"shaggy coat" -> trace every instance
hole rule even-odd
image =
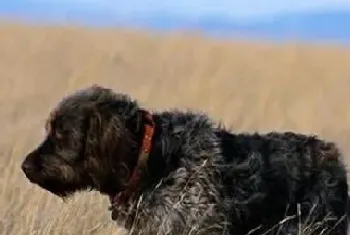
[[[121,225],[125,226],[131,234],[158,234],[162,235],[197,234],[215,235],[272,234],[314,234],[343,235],[347,234],[348,187],[346,173],[341,154],[334,143],[325,141],[316,137],[289,132],[281,133],[273,132],[265,134],[234,134],[214,122],[204,114],[176,111],[152,113],[155,126],[151,150],[147,164],[147,174],[143,175],[135,192],[127,201],[112,206],[113,218]],[[96,190],[111,197],[126,189],[129,178],[136,165],[142,140],[144,135],[145,113],[136,102],[126,95],[114,93],[112,90],[95,85],[65,97],[52,112],[47,122],[47,136],[41,144],[27,155],[22,165],[22,169],[30,181],[60,197],[66,197],[80,190]]]

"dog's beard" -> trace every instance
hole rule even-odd
[[[65,200],[74,194],[78,191],[86,190],[90,189],[85,185],[74,184],[69,182],[62,182],[58,180],[54,179],[46,178],[47,179],[37,180],[38,181],[31,180],[32,183],[37,185],[41,188],[62,199]]]
[[[33,184],[34,184],[38,186],[42,189],[47,191],[54,195],[59,197],[64,200],[65,199],[71,196],[77,192],[78,191],[85,191],[92,190],[91,184],[87,182],[81,182],[77,180],[71,181],[66,181],[62,180],[62,178],[49,175],[45,174],[45,171],[36,172],[26,173],[26,178]],[[81,178],[77,176],[76,179],[77,179]]]
[[[47,191],[63,199],[64,198],[66,198],[71,195],[74,194],[74,190],[69,189],[69,190],[63,187],[64,186],[60,186],[57,184],[55,184],[55,181],[42,181],[44,182],[40,182],[36,183],[38,186]]]

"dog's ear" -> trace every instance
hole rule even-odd
[[[129,173],[128,164],[124,161],[128,161],[130,149],[134,147],[134,144],[126,127],[124,122],[116,115],[106,109],[100,110],[95,109],[90,111],[87,120],[87,127],[85,149],[85,153],[86,157],[85,166],[89,171],[96,187],[100,187],[101,182],[96,179],[104,179],[108,178],[112,175],[120,181],[124,180]]]
[[[86,136],[85,151],[86,155],[95,158],[99,158],[99,161],[106,161],[107,165],[117,161],[123,161],[125,157],[126,152],[129,151],[129,148],[133,148],[135,144],[132,138],[132,134],[126,124],[126,121],[121,117],[112,111],[110,106],[106,106],[98,109],[95,108],[90,110],[87,119],[87,129]]]
[[[120,134],[121,129],[120,124],[116,118],[109,114],[97,109],[89,110],[87,117],[87,125],[85,153],[89,156],[96,158],[107,158],[113,148],[115,148],[120,138],[121,132]]]

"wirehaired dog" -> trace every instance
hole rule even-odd
[[[265,134],[234,134],[214,122],[204,114],[191,112],[169,111],[150,113],[142,108],[127,95],[114,93],[112,90],[95,85],[76,92],[64,98],[52,112],[46,124],[47,135],[44,141],[34,150],[28,154],[22,164],[22,169],[29,180],[54,194],[64,198],[80,190],[96,190],[110,197],[111,201],[112,218],[127,228],[130,234],[159,234],[163,235],[194,234],[207,234],[211,235],[226,234],[242,235],[247,234],[332,234],[343,235],[347,234],[348,218],[348,189],[346,171],[341,154],[334,142],[327,142],[316,137],[288,132],[281,133],[273,132]]]

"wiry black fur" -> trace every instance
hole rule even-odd
[[[204,114],[177,111],[153,113],[156,126],[148,166],[150,175],[143,179],[136,196],[118,208],[118,224],[124,224],[131,234],[231,234],[235,235],[252,234],[315,234],[343,235],[347,234],[348,187],[345,168],[341,154],[334,143],[325,141],[316,137],[289,132],[281,133],[273,132],[266,134],[234,134],[216,124]],[[91,188],[111,197],[125,188],[128,177],[136,164],[143,134],[142,126],[144,122],[143,113],[137,103],[125,95],[115,94],[111,90],[97,86],[93,86],[65,98],[55,110],[49,122],[48,136],[41,145],[27,156],[23,164],[23,170],[31,181],[59,196],[67,196],[76,191]]]

